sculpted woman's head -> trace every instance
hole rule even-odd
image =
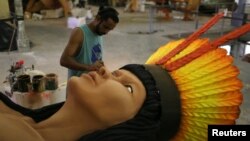
[[[126,70],[118,70],[111,72],[103,67],[98,72],[94,71],[90,72],[86,74],[83,74],[79,77],[73,77],[69,80],[68,85],[68,92],[76,96],[78,101],[80,99],[84,107],[88,109],[95,117],[107,124],[108,123],[112,124],[117,123],[123,122],[128,119],[130,119],[134,117],[141,107],[145,99],[146,95],[146,91],[141,81],[132,73]]]
[[[119,109],[118,112],[122,115],[126,114],[128,118],[118,124],[104,130],[101,130],[85,136],[79,140],[87,141],[104,140],[102,141],[119,140],[126,140],[133,141],[143,140],[154,141],[157,135],[156,133],[160,127],[160,117],[161,113],[160,98],[159,92],[156,86],[155,80],[149,72],[145,70],[144,65],[139,65],[134,64],[130,65],[127,65],[118,70],[112,72],[109,80],[101,81],[104,83],[109,83],[107,84],[100,84],[108,87],[104,89],[116,89],[119,91],[108,90],[104,90],[108,93],[99,92],[104,97],[107,104],[111,104],[113,106],[107,106],[110,111],[116,111],[120,107],[119,105],[121,104],[126,107],[127,107],[128,111],[134,111],[130,113],[123,110],[124,109]],[[112,117],[116,114],[110,114],[106,116]],[[113,100],[114,96],[117,101],[115,102]],[[117,106],[116,106],[111,103],[113,101]],[[97,77],[101,77],[101,75]],[[102,88],[102,86],[99,87]]]

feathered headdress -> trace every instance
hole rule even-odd
[[[233,57],[228,55],[226,50],[218,47],[225,43],[242,35],[250,31],[250,24],[246,24],[223,36],[212,41],[207,38],[199,38],[201,34],[202,34],[215,24],[219,19],[223,17],[223,12],[216,15],[208,22],[187,38],[169,42],[169,43],[159,48],[156,52],[152,54],[146,62],[146,64],[153,64],[161,67],[168,71],[175,83],[179,92],[181,112],[180,125],[177,132],[171,140],[181,141],[186,140],[207,140],[207,129],[209,124],[220,124],[227,125],[234,124],[240,113],[240,107],[243,97],[241,93],[242,83],[238,78],[239,70],[233,64]]]

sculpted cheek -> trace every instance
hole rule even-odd
[[[77,82],[75,77],[71,77],[68,82],[67,85],[67,91],[71,91],[70,92],[76,89],[77,83],[75,82]]]

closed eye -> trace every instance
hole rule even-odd
[[[132,95],[133,92],[133,90],[132,86],[128,85],[124,85]]]

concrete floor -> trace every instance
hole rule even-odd
[[[195,31],[196,27],[196,21],[183,22],[179,17],[183,15],[175,11],[172,13],[173,19],[169,21],[165,20],[163,14],[159,12],[155,15],[152,21],[152,26],[150,23],[148,12],[142,13],[124,13],[122,8],[117,8],[120,13],[120,22],[115,29],[106,36],[104,36],[104,63],[112,70],[129,63],[144,63],[150,55],[158,48],[174,38],[168,38],[172,35],[181,37],[186,34]],[[59,77],[59,83],[64,83],[67,79],[67,69],[60,66],[59,61],[62,52],[69,38],[72,29],[67,28],[66,19],[62,18],[59,19],[28,20],[25,21],[27,35],[32,43],[32,48],[27,52],[20,52],[16,51],[6,52],[0,52],[0,62],[1,66],[0,71],[0,80],[3,82],[8,74],[8,70],[11,64],[19,59],[23,59],[27,68],[34,64],[35,69],[43,71],[45,73],[57,73]],[[247,70],[250,70],[249,64],[239,61],[235,64],[241,68],[241,73],[240,77],[244,82],[244,86],[243,93],[245,98],[241,108],[242,112],[238,121],[238,124],[250,124],[250,98],[249,94],[250,84],[250,77],[247,73]],[[225,20],[223,30],[221,30],[223,20],[216,24],[209,32],[216,32],[218,36],[223,33],[222,31],[231,29],[230,21]],[[204,17],[200,16],[199,18],[198,27],[207,21],[209,17]],[[93,6],[94,14],[97,8]],[[157,31],[150,34],[151,31]],[[245,68],[249,66],[249,69]]]

